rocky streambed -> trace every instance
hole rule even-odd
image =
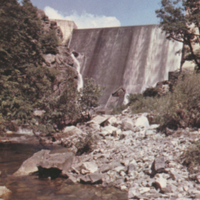
[[[14,174],[16,176],[25,176],[36,172],[39,177],[55,180],[59,177],[63,177],[75,184],[87,184],[106,188],[113,186],[128,193],[128,199],[200,199],[200,175],[198,168],[191,175],[186,166],[182,165],[181,154],[193,143],[199,139],[200,130],[179,130],[173,133],[168,130],[168,136],[162,133],[157,132],[158,125],[154,124],[150,125],[145,113],[141,114],[133,115],[128,112],[123,112],[122,114],[113,116],[107,115],[97,115],[90,121],[85,124],[79,124],[75,126],[66,127],[62,132],[44,137],[40,137],[40,142],[48,144],[65,146],[66,150],[60,152],[56,152],[48,150],[41,150],[25,161],[21,166]]]

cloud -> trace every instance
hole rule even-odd
[[[74,12],[70,15],[68,16],[64,16],[61,14],[56,10],[48,6],[46,6],[44,10],[47,16],[51,19],[62,19],[74,21],[78,27],[79,28],[93,28],[104,27],[108,27],[121,26],[121,24],[119,20],[115,17],[111,16],[101,16],[90,14],[85,12],[80,15],[76,12]]]

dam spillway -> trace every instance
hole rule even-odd
[[[71,41],[69,46],[71,50],[74,50],[81,54],[84,59],[81,59],[81,73],[84,78],[93,78],[95,82],[105,87],[103,92],[104,94],[100,100],[100,104],[106,105],[112,93],[116,91],[120,87],[125,89],[127,94],[134,93],[141,93],[148,87],[154,86],[157,82],[168,79],[168,72],[176,70],[180,68],[182,44],[180,43],[167,40],[165,35],[159,27],[158,25],[146,25],[142,26],[122,27],[89,29],[74,29],[72,35]]]

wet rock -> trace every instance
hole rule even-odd
[[[0,186],[0,198],[5,198],[12,192],[4,186]]]

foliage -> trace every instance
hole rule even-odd
[[[83,154],[87,154],[93,151],[94,150],[94,146],[95,146],[98,140],[98,136],[97,135],[90,132],[80,141],[81,142],[76,143],[77,152],[76,155],[79,156]]]
[[[99,98],[102,94],[102,90],[104,89],[97,84],[96,85],[93,79],[86,79],[85,82],[83,89],[80,92],[80,98],[79,100],[81,108],[81,111],[89,111],[89,110],[94,108],[98,106],[98,102]]]
[[[113,115],[119,114],[123,112],[122,111],[126,109],[127,107],[127,105],[122,105],[124,104],[117,106],[118,107],[113,107],[111,113]]]
[[[49,54],[54,54],[58,53],[57,46],[59,45],[59,41],[57,37],[56,38],[56,34],[55,30],[51,29],[48,33],[44,34],[42,34],[41,38],[40,36],[40,40],[42,47],[42,52],[46,54],[51,53]]]
[[[137,95],[130,95],[129,100],[130,98],[130,107],[133,113],[147,112],[154,116],[154,123],[160,123],[161,127],[160,126],[161,130],[165,130],[166,127],[173,129],[183,128],[190,127],[200,127],[200,90],[199,92],[200,84],[200,73],[195,73],[187,74],[182,73],[182,75],[180,76],[176,85],[174,88],[173,93],[168,93],[167,95],[159,97],[145,97],[141,94]]]
[[[1,127],[3,130],[5,122],[15,120],[19,124],[29,124],[33,123],[33,109],[42,107],[43,101],[43,97],[51,94],[51,85],[56,75],[49,69],[42,67],[42,63],[43,59],[41,49],[40,37],[43,36],[43,30],[41,24],[41,22],[37,16],[36,9],[29,0],[24,0],[21,5],[15,0],[9,0],[1,2],[0,15],[0,80],[0,99]]]
[[[181,156],[181,161],[182,159],[183,164],[187,166],[190,173],[194,173],[195,172],[195,168],[197,168],[197,172],[199,171],[200,163],[200,140],[198,140],[193,144],[192,144],[185,150]],[[198,169],[197,167],[198,165]]]
[[[101,93],[101,88],[91,80],[87,80],[85,85],[80,94],[77,91],[77,84],[74,78],[76,75],[74,71],[71,67],[66,67],[66,76],[62,86],[62,89],[55,93],[52,86],[56,80],[58,73],[54,68],[49,68],[43,65],[44,63],[43,53],[49,53],[54,54],[58,53],[57,47],[59,43],[55,30],[52,27],[48,30],[43,28],[42,24],[37,15],[37,9],[31,4],[30,0],[23,0],[20,5],[17,0],[7,0],[1,2],[0,13],[0,100],[0,130],[7,128],[12,121],[19,125],[30,125],[34,131],[53,132],[56,128],[61,129],[67,124],[76,120],[81,117],[81,112],[97,106],[98,104],[98,99]],[[34,109],[45,111],[43,115],[39,117],[34,117]]]
[[[156,11],[157,17],[161,18],[160,19],[160,25],[162,29],[166,34],[168,39],[172,39],[181,42],[189,47],[190,57],[195,61],[198,71],[200,68],[200,62],[193,48],[193,44],[195,43],[199,43],[199,34],[196,33],[196,30],[198,30],[200,18],[200,11],[199,0],[175,0],[177,1],[171,0],[162,0],[161,3],[161,9],[157,10]]]

